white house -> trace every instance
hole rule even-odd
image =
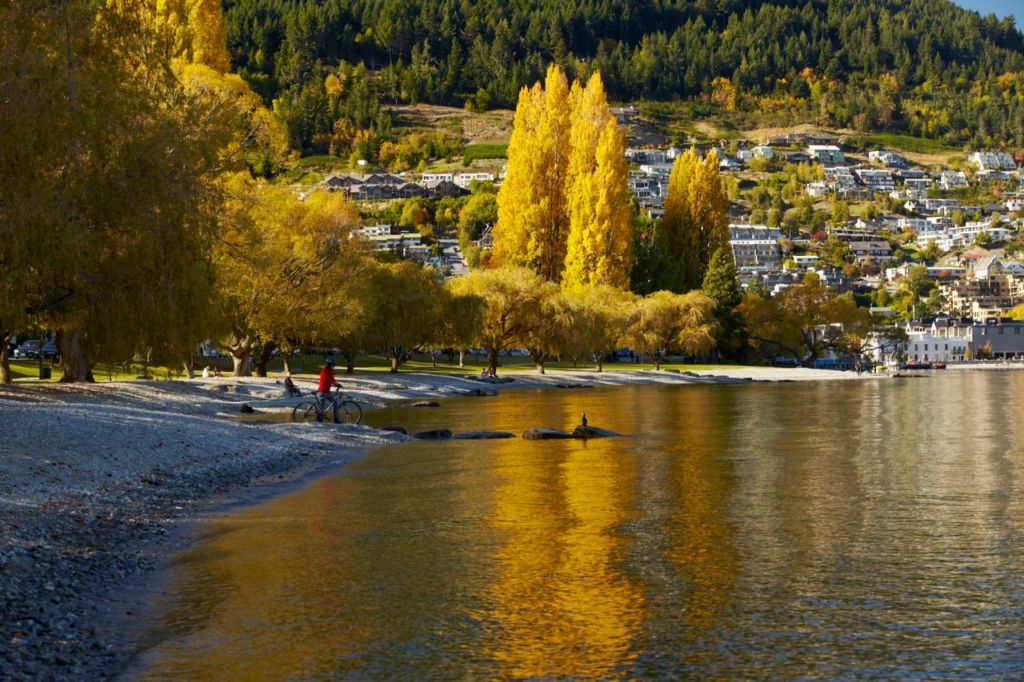
[[[881,191],[889,191],[895,189],[895,182],[890,171],[886,169],[869,169],[856,169],[855,172],[857,176],[864,185],[874,190]]]
[[[484,172],[475,172],[471,173],[460,173],[454,176],[453,183],[464,189],[469,189],[471,183],[475,181],[484,182],[493,182],[495,178],[494,178],[493,174]]]
[[[902,168],[906,163],[904,158],[899,154],[895,152],[886,150],[869,151],[868,158],[871,163],[876,163],[893,168]]]
[[[845,164],[845,156],[838,146],[834,145],[808,145],[808,153],[812,159],[821,164],[831,166]]]
[[[1017,167],[1013,157],[1005,152],[974,152],[969,157],[969,162],[973,164],[982,171],[1015,170]]]
[[[944,170],[939,175],[939,188],[945,190],[969,187],[969,183],[965,173],[962,171]]]
[[[940,335],[940,331],[934,324],[926,329],[913,329],[908,325],[907,333],[908,337],[905,352],[908,361],[914,363],[943,362],[964,362],[969,340],[962,337]]]

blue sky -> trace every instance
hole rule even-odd
[[[1015,17],[1018,28],[1024,26],[1024,3],[1020,0],[954,0],[956,3],[965,8],[977,11],[983,16],[989,13],[993,13],[1000,17],[1011,15]]]

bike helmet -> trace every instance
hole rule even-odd
[[[336,360],[332,357],[328,357],[325,362],[327,365],[332,366],[336,364]]]

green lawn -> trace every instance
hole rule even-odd
[[[464,165],[469,166],[474,160],[495,159],[502,159],[507,158],[508,145],[504,144],[470,144],[465,146],[463,161]]]

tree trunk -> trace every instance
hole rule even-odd
[[[496,370],[498,362],[498,358],[499,348],[490,348],[487,356],[488,372],[491,376],[496,376]]]
[[[437,353],[436,349],[435,349],[431,351],[432,364],[432,368],[436,369],[437,367]]]
[[[189,379],[195,379],[195,356],[191,356],[183,362],[183,366]]]
[[[603,372],[603,356],[599,356],[595,359],[596,365],[596,371],[599,373]]]
[[[397,373],[399,365],[399,360],[398,356],[393,352],[390,357],[390,373]]]
[[[535,368],[539,374],[545,374],[545,368],[546,354],[540,353],[530,352],[530,355],[533,360],[535,364]]]
[[[233,375],[237,377],[247,377],[252,375],[252,360],[251,355],[247,350],[237,355],[232,352],[233,370]]]
[[[661,357],[660,353],[654,353],[654,371],[660,371]]]
[[[460,348],[458,352],[459,362],[459,367],[464,369],[464,365],[465,349],[461,348]]]
[[[283,371],[286,375],[291,373],[290,366],[290,361],[289,356],[286,352],[281,354],[283,366]]]
[[[235,377],[252,376],[252,361],[251,352],[256,344],[256,340],[248,336],[242,337],[234,333],[231,342],[225,346],[231,354],[233,363],[233,373]]]
[[[13,335],[11,332],[0,332],[0,384],[9,384],[13,383],[13,376],[10,368],[9,359],[9,348],[10,340]]]
[[[276,346],[272,343],[266,343],[261,348],[259,356],[255,363],[255,372],[257,377],[267,378],[267,365],[272,358],[272,352]]]
[[[346,374],[354,374],[354,361],[356,357],[356,351],[345,350],[342,354],[346,361]]]
[[[60,383],[83,382],[94,382],[94,378],[91,372],[91,368],[80,348],[80,337],[77,331],[62,331],[56,333],[56,345],[58,349],[63,376]]]

